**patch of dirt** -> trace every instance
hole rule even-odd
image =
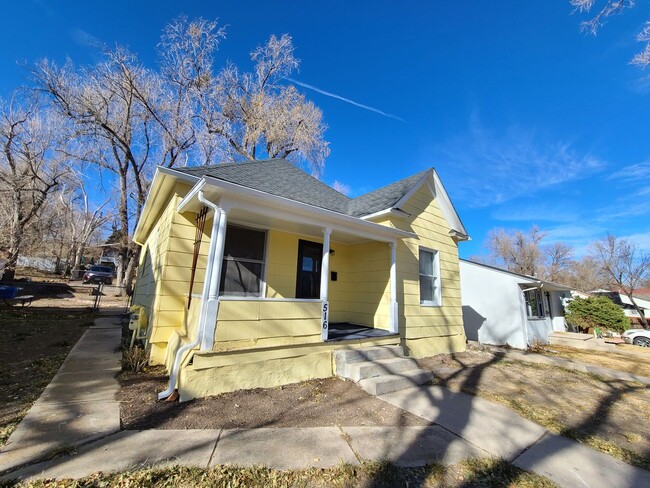
[[[341,426],[412,426],[429,425],[426,420],[397,408],[366,393],[354,383],[336,378],[314,380],[275,388],[244,390],[179,403],[156,402],[156,394],[167,387],[167,379],[162,368],[150,368],[144,373],[135,374],[123,372],[119,377],[121,389],[116,398],[121,404],[121,419],[124,429],[194,429],[227,428],[296,427]]]
[[[86,308],[43,308],[34,306],[6,308],[0,311],[0,356],[0,446],[4,445],[9,436],[59,368],[70,350],[93,321],[94,314]]]
[[[650,403],[650,388],[639,383],[613,380],[551,366],[547,366],[510,360],[483,350],[471,350],[460,354],[435,356],[418,361],[422,367],[431,370],[436,376],[436,383],[444,385],[455,391],[462,391],[506,405],[521,415],[544,426],[550,430],[579,440],[593,447],[614,455],[628,462],[650,469],[650,412],[647,407]]]

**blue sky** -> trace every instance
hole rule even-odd
[[[548,241],[560,240],[574,246],[580,255],[588,242],[609,232],[632,239],[650,250],[650,123],[650,75],[627,63],[642,46],[633,40],[650,14],[647,2],[609,21],[596,38],[579,33],[580,16],[573,15],[568,0],[525,2],[513,0],[438,2],[410,1],[312,2],[285,0],[223,2],[123,1],[101,2],[27,0],[3,4],[5,22],[0,32],[0,96],[7,98],[15,87],[25,83],[25,70],[19,66],[46,57],[62,62],[68,56],[78,65],[97,61],[96,41],[128,45],[146,65],[155,65],[155,47],[164,24],[180,14],[217,18],[229,27],[217,61],[231,60],[248,69],[248,53],[272,34],[290,33],[302,64],[293,78],[307,88],[300,89],[323,110],[331,150],[323,180],[346,184],[352,197],[433,166],[437,169],[473,241],[460,245],[461,257],[481,254],[488,231],[493,228],[527,229],[535,224],[548,233]]]

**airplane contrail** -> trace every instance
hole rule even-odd
[[[379,114],[386,117],[398,120],[402,122],[406,122],[405,120],[395,115],[388,113],[382,111],[376,108],[365,105],[352,100],[330,92],[321,89],[312,85],[305,83],[299,81],[292,78],[285,78],[285,79],[300,86],[305,88],[310,89],[319,93],[342,101],[363,109],[371,111]]]

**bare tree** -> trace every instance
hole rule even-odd
[[[626,295],[639,315],[644,328],[648,328],[648,322],[644,315],[643,310],[639,308],[634,299],[634,292],[650,277],[650,254],[639,250],[638,246],[624,239],[609,234],[592,245],[591,254],[604,278]]]
[[[118,217],[123,232],[118,269],[118,282],[128,289],[137,257],[137,248],[128,237],[133,223],[138,220],[145,200],[151,176],[156,165],[173,166],[182,158],[183,152],[194,144],[194,133],[180,120],[174,120],[172,113],[179,110],[164,87],[159,76],[139,65],[135,56],[120,48],[105,53],[105,61],[89,68],[76,69],[69,63],[61,68],[46,60],[39,63],[33,72],[40,89],[49,95],[54,107],[69,120],[75,131],[76,139],[69,147],[69,154],[77,160],[95,165],[115,176],[119,187],[117,207]]]
[[[580,26],[582,31],[596,35],[598,31],[611,17],[622,13],[626,10],[635,6],[635,0],[569,0],[575,11],[582,13],[589,13],[594,12],[593,17],[581,22]],[[644,28],[637,34],[636,39],[639,42],[645,43],[644,49],[632,58],[631,63],[640,67],[644,68],[650,64],[650,22],[646,22]]]
[[[593,257],[585,255],[582,259],[573,261],[570,266],[570,270],[565,283],[575,289],[586,293],[607,286],[599,272],[599,268],[597,263]]]
[[[74,185],[59,192],[58,206],[67,231],[65,240],[68,245],[68,262],[72,268],[73,276],[75,271],[79,270],[86,247],[93,236],[112,219],[113,213],[104,211],[111,199],[108,199],[93,209],[90,203],[83,179],[77,174],[74,179]]]
[[[509,233],[500,227],[489,232],[487,245],[490,250],[492,262],[497,265],[504,267],[510,271],[531,276],[538,276],[543,266],[543,255],[539,245],[545,235],[537,226],[533,226],[527,234],[520,231]]]
[[[571,246],[560,242],[556,242],[548,246],[543,247],[543,253],[545,257],[545,262],[542,273],[542,277],[544,280],[561,283],[567,281],[573,261],[573,250]]]
[[[14,280],[15,269],[26,230],[36,219],[45,202],[63,181],[69,172],[67,161],[59,150],[62,138],[65,138],[64,126],[56,114],[42,111],[36,102],[28,100],[21,100],[16,94],[9,103],[0,101],[0,188],[6,221],[3,223],[7,233],[7,242],[4,252],[6,259],[3,280]]]
[[[68,147],[69,154],[79,161],[92,164],[113,175],[119,187],[117,209],[121,240],[118,264],[118,282],[129,290],[139,248],[130,240],[130,234],[140,215],[155,167],[185,165],[191,160],[202,163],[283,157],[309,166],[314,174],[319,174],[329,150],[323,136],[325,128],[320,111],[293,87],[281,83],[298,65],[289,36],[273,37],[250,55],[255,63],[255,73],[242,73],[231,63],[215,75],[212,58],[225,32],[214,22],[200,19],[190,22],[183,18],[173,22],[165,29],[160,46],[162,62],[159,72],[144,68],[133,54],[120,47],[104,52],[104,61],[93,66],[77,69],[70,62],[60,67],[46,60],[39,63],[32,71],[39,89],[48,95],[55,109],[68,120],[75,133],[74,143]]]
[[[255,49],[250,56],[255,65],[253,72],[242,72],[231,63],[217,73],[213,73],[213,56],[220,42],[225,36],[225,30],[217,28],[217,23],[199,19],[190,22],[185,18],[179,18],[171,23],[165,30],[161,44],[164,61],[163,71],[179,93],[187,94],[197,105],[197,132],[203,132],[202,142],[211,141],[204,153],[229,161],[286,158],[297,164],[306,166],[316,175],[320,175],[329,152],[328,144],[324,139],[325,126],[322,120],[322,112],[291,85],[286,85],[286,79],[300,64],[295,56],[291,37],[285,34],[280,37],[272,36],[266,44]]]

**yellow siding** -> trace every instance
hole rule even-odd
[[[194,214],[180,215],[175,210],[182,197],[189,189],[188,185],[179,183],[167,200],[160,202],[158,220],[146,240],[141,251],[140,263],[134,293],[134,303],[145,306],[149,315],[149,321],[151,330],[150,339],[152,346],[151,359],[152,363],[167,363],[170,356],[168,349],[168,342],[176,333],[183,338],[188,332],[186,325],[192,326],[192,321],[188,320],[186,310],[195,231]],[[199,259],[193,293],[200,295],[205,271],[205,265],[211,222],[208,221]]]
[[[297,235],[273,230],[269,230],[267,237],[267,258],[265,279],[267,284],[266,297],[271,298],[290,298],[295,297],[296,285],[298,241],[301,237]]]
[[[348,271],[346,275],[347,289],[345,295],[348,322],[388,330],[389,326],[390,286],[390,249],[388,243],[374,242],[348,246]]]
[[[386,329],[389,325],[389,275],[390,257],[388,244],[375,242],[353,245],[346,245],[335,242],[337,233],[333,233],[330,247],[334,252],[330,257],[330,272],[337,272],[337,281],[329,281],[330,322],[349,322]],[[266,298],[295,298],[296,284],[298,243],[300,239],[322,243],[322,239],[270,230],[267,239]]]
[[[385,220],[382,224],[414,232],[419,238],[399,240],[397,251],[397,263],[400,333],[409,352],[417,358],[445,352],[464,350],[465,339],[463,326],[457,244],[449,235],[450,229],[428,187],[424,184],[401,209],[411,215],[406,219],[395,219]],[[439,254],[441,281],[441,306],[437,307],[420,306],[418,249],[420,246],[436,250]]]
[[[283,344],[298,344],[320,340],[321,306],[320,302],[289,302],[253,300],[237,301],[224,300],[220,302],[215,340],[217,349],[224,350],[243,348],[267,347]]]

